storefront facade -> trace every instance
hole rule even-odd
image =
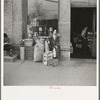
[[[27,33],[27,13],[28,9],[27,4],[27,0],[5,0],[4,7],[5,5],[4,12],[4,32],[8,34],[10,38],[12,43],[17,47],[19,44],[19,42],[21,38],[25,38]],[[71,28],[71,8],[81,8],[81,7],[85,8],[89,7],[90,8],[94,8],[92,7],[96,8],[96,4],[97,4],[96,0],[59,0],[58,3],[59,6],[58,7],[59,11],[58,9],[59,15],[59,22],[58,26],[59,28],[59,32],[61,36],[60,40],[61,50],[61,54],[64,59],[70,59],[70,44]]]
[[[88,7],[93,8],[93,7],[96,8],[96,0],[80,0],[82,1],[78,0],[59,0],[59,33],[61,33],[61,43],[62,55],[65,59],[66,58],[70,59],[70,44],[71,30],[71,22],[72,24],[71,19],[71,8],[90,8]]]

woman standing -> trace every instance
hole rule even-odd
[[[51,46],[50,51],[53,51],[53,54],[55,52],[57,54],[54,54],[54,58],[56,59],[60,59],[60,45],[59,38],[57,34],[57,30],[54,30],[53,33],[52,37],[48,39],[50,39],[50,44]]]

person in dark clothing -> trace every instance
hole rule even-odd
[[[81,35],[82,45],[82,52],[85,57],[87,55],[88,47],[87,35],[87,31],[88,27],[85,27],[82,31]]]
[[[54,58],[59,59],[60,59],[60,43],[59,38],[57,34],[57,32],[58,31],[54,30],[53,35],[50,39],[49,37],[50,43],[51,47],[50,45],[50,51],[53,51],[54,47],[56,51],[56,57]]]
[[[10,51],[11,48],[12,50],[12,46],[9,39],[7,34],[5,32],[4,35],[4,51]]]

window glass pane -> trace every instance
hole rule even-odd
[[[54,29],[52,30],[57,29],[58,31],[58,0],[28,0],[28,24],[37,28],[36,29],[38,32],[41,31],[42,31],[42,33],[41,35],[45,36],[44,35],[48,36],[49,34],[49,28],[51,27]]]

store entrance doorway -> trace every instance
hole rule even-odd
[[[71,58],[96,58],[96,8],[71,8],[71,42],[73,47],[73,51],[71,55]],[[86,33],[85,36],[85,40],[82,36],[82,31],[85,30],[86,26],[87,27],[87,31],[84,33]]]

